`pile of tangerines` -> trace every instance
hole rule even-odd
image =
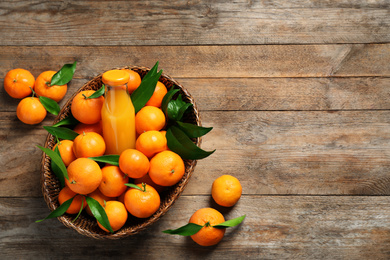
[[[65,179],[65,185],[60,192],[58,198],[60,205],[73,198],[72,202],[66,212],[70,214],[76,214],[85,209],[89,215],[93,215],[90,208],[86,202],[85,196],[95,199],[104,208],[109,222],[113,231],[117,231],[126,223],[129,213],[138,218],[147,218],[154,214],[160,207],[160,194],[165,188],[173,185],[182,179],[185,172],[185,166],[181,157],[168,148],[164,128],[166,124],[165,115],[161,109],[162,100],[167,92],[167,88],[162,82],[158,81],[154,92],[148,103],[135,115],[135,124],[137,136],[135,149],[128,149],[120,154],[118,166],[107,164],[102,167],[89,157],[98,157],[105,154],[106,145],[102,134],[101,111],[104,100],[103,95],[96,98],[87,98],[94,94],[95,90],[88,90],[82,91],[75,96],[71,105],[71,112],[74,118],[80,122],[73,128],[79,135],[73,140],[59,140],[53,149],[58,148],[61,158],[67,169],[68,178]],[[17,107],[17,116],[23,122],[29,124],[36,124],[42,121],[46,115],[46,110],[34,95],[44,96],[58,102],[66,95],[67,85],[57,86],[50,86],[51,77],[55,74],[55,70],[43,72],[35,81],[31,73],[22,69],[16,69],[8,72],[4,81],[4,88],[11,97],[18,98],[23,98]],[[203,226],[200,231],[190,237],[198,244],[208,246],[217,244],[224,237],[225,230],[212,227],[225,221],[223,215],[215,209],[209,208],[203,208],[193,214],[188,222]],[[225,207],[231,207],[239,200],[242,192],[241,184],[234,176],[224,175],[214,181],[212,187],[212,196],[216,203]],[[130,94],[141,84],[141,76],[133,70],[125,69],[129,75],[128,89]],[[100,228],[109,231],[97,221]],[[138,188],[131,186],[130,182],[136,184]]]

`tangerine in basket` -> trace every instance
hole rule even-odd
[[[83,132],[85,133],[79,135],[74,139],[73,150],[76,157],[78,158],[85,157],[83,158],[101,156],[105,153],[106,147],[105,142],[102,136],[94,132],[86,132],[88,133]]]
[[[142,190],[134,188],[129,188],[125,195],[124,199],[126,208],[129,212],[131,214],[136,217],[141,218],[148,218],[156,212],[160,206],[160,197],[157,191],[151,186],[147,184],[143,183],[136,185],[142,189]]]
[[[24,98],[32,94],[32,90],[30,90],[34,88],[35,79],[33,75],[27,70],[18,68],[19,69],[15,69],[8,71],[4,79],[4,88],[7,93],[13,98],[17,98],[19,99]]]
[[[135,149],[126,149],[126,150],[122,152],[119,158],[119,166],[123,173],[124,173],[131,178],[140,178],[147,174],[147,173],[149,169],[149,159],[141,152]]]
[[[236,204],[239,199],[240,199],[242,192],[242,187],[238,179],[233,176],[229,175],[223,175],[214,180],[214,181],[212,185],[212,189],[211,193],[214,200],[217,204],[226,207],[231,207]]]
[[[69,187],[65,186],[65,187],[61,189],[60,194],[59,192],[58,200],[61,206],[65,201],[66,201],[72,198],[74,198],[70,206],[66,211],[66,213],[71,214],[77,214],[80,210],[81,208],[85,208],[87,204],[85,199],[84,196],[78,194],[72,191]]]
[[[205,225],[202,229],[195,234],[191,236],[192,240],[198,244],[202,246],[210,246],[215,245],[221,241],[225,233],[225,229],[218,229],[211,226],[225,222],[223,215],[218,211],[212,208],[203,208],[196,211],[190,218],[189,223],[194,223],[200,225]]]
[[[65,166],[67,166],[73,161],[77,158],[76,157],[73,150],[73,141],[69,140],[62,140],[53,147],[53,149],[54,151],[57,146],[60,153],[62,161],[64,162]]]
[[[88,197],[90,197],[94,199],[99,202],[99,204],[103,207],[104,207],[104,203],[108,201],[115,200],[115,198],[112,198],[108,197],[101,193],[102,192],[98,189],[96,189],[96,190],[89,194],[88,193]],[[85,209],[87,213],[91,216],[93,216],[93,214],[88,204]]]
[[[98,123],[101,119],[101,111],[104,101],[104,97],[102,96],[95,98],[88,98],[96,91],[92,90],[86,90],[79,93],[73,98],[71,106],[71,112],[74,117],[75,118],[82,123],[87,124],[93,124]]]
[[[167,146],[167,140],[164,134],[158,131],[148,131],[141,134],[139,136],[136,141],[136,149],[141,152],[149,158],[153,157],[155,154],[165,150]]]
[[[56,101],[57,102],[61,101],[65,95],[67,91],[67,84],[61,85],[55,85],[51,86],[51,80],[56,71],[43,71],[37,78],[35,82],[35,85],[34,90],[38,96],[42,96],[47,97]]]
[[[158,81],[155,88],[154,92],[152,96],[148,101],[146,104],[146,106],[150,106],[161,107],[162,101],[165,95],[166,93],[167,95],[167,89],[165,85],[162,82]]]
[[[114,232],[118,230],[126,223],[128,216],[127,210],[126,209],[122,202],[116,201],[107,201],[105,207],[104,205],[104,209],[107,215],[110,224]],[[105,228],[98,222],[98,226],[102,229],[107,232],[110,232]]]
[[[166,119],[164,114],[161,109],[153,106],[145,106],[135,115],[135,119],[136,133],[141,134],[148,131],[155,130],[157,131],[162,130],[166,123]]]
[[[183,161],[181,157],[177,154],[171,151],[162,151],[154,156],[150,161],[149,175],[153,182],[161,186],[171,186],[177,183],[183,176],[185,172],[185,166]]]
[[[129,80],[127,84],[128,92],[131,94],[134,90],[138,88],[141,83],[141,78],[139,74],[135,71],[128,69],[124,69],[129,75]]]
[[[87,133],[88,132],[93,132],[97,133],[101,135],[103,135],[102,126],[102,121],[100,120],[99,122],[94,124],[90,124],[78,123],[73,130],[79,134],[82,134],[83,132]]]
[[[64,178],[66,184],[72,191],[76,193],[85,195],[91,193],[98,188],[101,182],[102,178],[102,173],[101,169],[97,163],[91,159],[87,158],[78,158],[69,165],[67,169],[69,179]]]
[[[106,166],[101,169],[102,171],[102,180],[99,186],[99,189],[103,195],[110,197],[117,197],[121,195],[125,190],[126,192],[127,187],[125,184],[129,182],[129,177],[124,174],[120,169],[118,166]]]
[[[40,98],[32,97],[26,97],[20,101],[17,107],[17,113],[16,113],[19,120],[26,124],[32,125],[37,124],[43,121],[47,114],[47,112],[43,105],[41,103],[39,99]]]

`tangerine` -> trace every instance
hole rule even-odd
[[[95,98],[88,98],[96,91],[92,90],[86,90],[82,91],[75,96],[72,101],[71,108],[72,115],[80,122],[86,124],[93,124],[98,123],[101,119],[101,112],[104,101],[104,97],[102,96]]]
[[[126,208],[129,212],[131,214],[136,217],[141,218],[148,218],[156,212],[160,206],[160,197],[157,191],[151,186],[147,184],[143,183],[136,185],[142,189],[141,190],[134,188],[129,188],[125,195],[124,199]]]
[[[119,158],[119,166],[123,173],[124,173],[131,178],[140,178],[147,174],[147,173],[149,169],[149,159],[141,152],[135,149],[126,149],[126,150],[122,152]]]
[[[67,91],[67,84],[61,85],[55,85],[51,86],[51,80],[56,71],[43,71],[37,78],[35,82],[35,85],[34,90],[38,96],[42,96],[47,97],[57,102],[58,102],[63,99]]]
[[[129,177],[124,174],[120,169],[118,166],[106,166],[102,168],[102,180],[99,186],[99,191],[100,189],[101,193],[108,197],[117,197],[121,195],[127,188],[125,184],[129,182]]]
[[[148,106],[161,107],[162,101],[164,97],[167,93],[167,89],[165,85],[162,82],[158,81],[155,88],[154,92],[152,96],[148,101],[146,104],[146,106]]]
[[[116,201],[107,201],[105,206],[104,209],[107,215],[110,224],[113,231],[116,231],[120,229],[126,223],[128,216],[127,210],[126,209],[122,202]],[[99,227],[105,231],[110,232],[105,228],[98,222]]]
[[[203,208],[196,211],[190,218],[189,223],[194,223],[203,226],[201,230],[195,234],[191,236],[194,242],[202,246],[210,246],[215,245],[221,241],[225,233],[225,229],[217,229],[212,226],[225,222],[223,215],[218,211],[212,208]]]
[[[83,132],[85,133],[79,135],[74,139],[73,150],[76,157],[78,158],[85,157],[83,158],[101,156],[105,153],[106,147],[105,142],[102,136],[94,132],[86,132],[88,133]]]
[[[128,92],[131,94],[134,90],[138,88],[141,83],[141,78],[139,74],[135,71],[128,69],[124,69],[129,75],[129,80],[127,84]]]
[[[82,134],[83,132],[87,133],[88,132],[93,132],[97,133],[101,135],[103,135],[102,126],[102,122],[100,119],[100,121],[94,124],[90,124],[78,123],[73,130],[79,134]]]
[[[66,184],[73,192],[81,194],[87,194],[91,193],[98,188],[102,179],[102,172],[99,166],[96,162],[91,159],[87,158],[79,158],[70,163],[67,169],[69,179],[65,179]]]
[[[84,209],[85,208],[87,204],[85,199],[84,196],[78,194],[72,191],[69,187],[65,186],[60,192],[58,198],[60,205],[61,205],[66,201],[72,198],[74,198],[70,206],[66,211],[66,213],[71,214],[75,214],[79,213],[80,209]]]
[[[53,147],[53,149],[54,151],[57,146],[60,153],[62,161],[64,162],[65,166],[67,166],[73,161],[77,158],[76,157],[73,151],[73,141],[69,140],[62,140]]]
[[[148,131],[141,134],[139,136],[136,141],[136,149],[141,152],[149,158],[153,157],[153,155],[162,151],[167,148],[167,140],[165,136],[161,132],[152,130],[153,131]]]
[[[4,88],[7,93],[13,98],[17,98],[20,99],[28,96],[31,95],[32,91],[34,87],[35,79],[33,75],[27,70],[18,68],[19,69],[15,69],[8,71],[4,79]]]
[[[153,106],[144,106],[135,116],[135,121],[136,133],[141,134],[148,131],[155,130],[157,131],[162,130],[166,123],[166,119],[164,114],[161,109],[158,108]]]
[[[230,175],[223,175],[214,180],[214,181],[212,185],[212,189],[211,193],[214,200],[218,205],[226,207],[231,207],[236,204],[239,199],[240,199],[242,192],[242,187],[238,179]]]
[[[159,185],[164,186],[171,186],[177,183],[183,176],[185,172],[185,166],[183,161],[181,157],[177,154],[171,151],[162,151],[154,156],[150,161],[149,175],[153,182]]]
[[[28,124],[32,125],[37,124],[43,121],[47,114],[47,112],[43,105],[41,103],[39,99],[40,98],[32,97],[26,97],[20,101],[17,107],[17,116],[19,120],[26,124]]]

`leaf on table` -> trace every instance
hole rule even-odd
[[[163,233],[180,235],[185,236],[191,236],[195,234],[200,231],[203,227],[203,226],[193,223],[189,223],[177,229],[173,229],[175,230],[170,229],[162,231]]]
[[[147,103],[153,94],[157,83],[162,73],[161,69],[157,74],[158,61],[157,61],[153,68],[146,74],[142,80],[140,85],[131,95],[131,99],[136,113]]]
[[[51,86],[56,85],[64,85],[71,81],[73,77],[76,67],[77,61],[76,61],[72,64],[65,64],[59,71],[54,74],[51,80]]]
[[[74,197],[72,197],[72,198],[66,201],[62,204],[56,209],[49,214],[48,216],[41,220],[37,220],[36,223],[41,222],[47,219],[59,217],[63,215],[70,206],[73,201]]]
[[[192,142],[190,138],[181,130],[177,126],[172,126],[168,128],[166,133],[167,143],[170,150],[178,154],[185,159],[191,159],[196,160],[205,158],[212,154],[216,150],[210,151],[206,151],[200,148]]]
[[[110,224],[106,213],[104,209],[100,204],[99,202],[94,199],[90,197],[86,197],[86,200],[89,207],[93,215],[97,220],[100,224],[112,233],[113,233],[113,230]]]
[[[58,103],[55,101],[47,97],[41,96],[40,95],[39,99],[41,103],[48,112],[54,115],[58,115],[60,111],[60,107]]]
[[[74,140],[79,134],[76,132],[68,128],[63,127],[47,126],[43,126],[44,130],[45,129],[51,134],[59,139]]]
[[[232,219],[219,224],[212,226],[215,228],[223,229],[229,227],[233,227],[238,225],[245,219],[246,215],[242,215],[244,216],[241,216],[237,218]]]

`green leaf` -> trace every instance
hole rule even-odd
[[[66,201],[62,204],[56,209],[49,214],[48,216],[41,220],[37,220],[36,223],[41,222],[47,219],[59,217],[63,215],[70,206],[74,198],[72,198]]]
[[[126,183],[125,185],[132,188],[138,189],[142,191],[145,191],[143,189],[135,184],[131,183]]]
[[[95,161],[106,163],[113,164],[111,165],[119,166],[119,159],[120,155],[102,155],[104,156],[93,157],[89,157],[89,159],[91,159]]]
[[[190,138],[195,138],[200,137],[206,134],[212,130],[214,128],[210,127],[203,127],[195,125],[190,123],[186,123],[178,121],[177,120],[178,127]]]
[[[69,180],[66,167],[61,158],[57,153],[48,148],[47,148],[40,146],[36,146],[44,152],[51,158],[52,162],[54,162],[58,167],[61,172],[61,175],[65,177],[65,178]]]
[[[41,103],[45,108],[47,111],[54,115],[58,115],[60,111],[60,107],[57,102],[47,97],[41,96],[40,95],[39,99]]]
[[[195,234],[200,231],[203,227],[203,226],[193,223],[189,223],[177,229],[173,230],[170,229],[162,231],[164,233],[171,234],[175,234],[185,236],[191,236]]]
[[[55,136],[60,139],[73,140],[79,135],[78,133],[68,128],[51,126],[44,126],[42,127],[48,131],[48,132],[54,136]]]
[[[241,216],[237,218],[232,219],[219,224],[212,226],[215,228],[223,229],[229,227],[233,227],[238,225],[245,219],[246,215],[242,215],[244,216]]]
[[[77,220],[77,219],[80,215],[84,207],[83,208],[84,204],[84,200],[82,198],[81,202],[81,206],[79,211],[77,215],[72,221],[73,222]]]
[[[146,74],[142,80],[140,85],[131,95],[131,99],[136,113],[147,103],[153,94],[157,83],[162,73],[162,69],[157,73],[156,73],[158,65],[158,61],[156,63],[152,69]]]
[[[58,165],[53,161],[55,160],[51,160],[51,168],[53,172],[56,176],[59,179],[61,188],[63,188],[65,185],[65,178],[62,171]],[[54,150],[54,152],[58,154],[58,156],[61,156],[59,150],[58,146],[56,146]]]
[[[77,62],[76,61],[72,64],[65,64],[59,71],[54,74],[51,80],[51,86],[56,85],[64,85],[71,81],[73,77],[76,67]]]
[[[56,127],[64,125],[73,125],[71,126],[78,124],[79,122],[78,120],[74,118],[72,114],[69,115],[69,116],[65,118],[53,125],[53,127]]]
[[[176,93],[181,90],[177,89],[174,89],[174,87],[172,87],[165,95],[162,101],[161,108],[165,115],[167,116],[167,108],[168,104]]]
[[[100,204],[99,202],[94,199],[90,197],[86,197],[87,204],[88,204],[93,215],[97,220],[100,224],[112,233],[113,233],[113,231],[108,219],[107,215],[104,209]]]
[[[178,121],[181,120],[184,114],[184,113],[188,108],[192,106],[192,104],[190,103],[188,103],[182,100],[182,95],[180,94],[176,100],[171,100],[168,104],[167,108],[167,112],[168,118],[174,121]]]
[[[101,96],[105,93],[105,85],[103,84],[101,88],[93,93],[93,94],[86,98],[89,99],[97,98]]]
[[[216,150],[210,151],[205,151],[200,148],[194,144],[184,132],[177,127],[171,126],[166,133],[167,143],[170,150],[180,155],[184,159],[191,159],[196,160],[205,158],[212,154]]]

